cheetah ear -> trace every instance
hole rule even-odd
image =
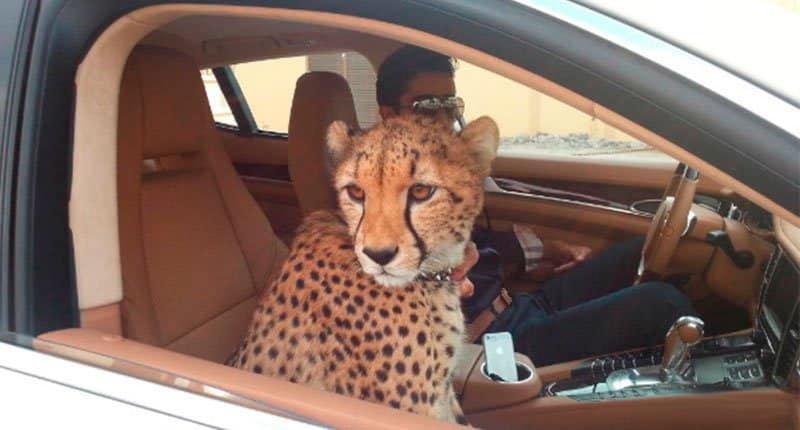
[[[332,122],[328,128],[326,140],[330,166],[335,166],[339,164],[351,142],[351,137],[353,133],[345,122],[339,120]]]
[[[482,116],[472,121],[467,125],[460,134],[460,138],[468,145],[473,155],[480,166],[485,169],[489,170],[496,155],[499,144],[499,130],[497,125],[493,119],[487,116]]]

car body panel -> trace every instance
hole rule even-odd
[[[661,38],[762,87],[800,108],[800,86],[795,78],[800,72],[800,56],[790,54],[798,49],[797,42],[800,38],[800,17],[797,13],[797,3],[761,1],[756,0],[738,1],[733,5],[723,0],[707,0],[699,3],[691,0],[681,0],[664,3],[649,4],[633,0],[614,1],[576,0],[580,3]]]
[[[133,377],[33,351],[23,347],[0,343],[0,378],[3,382],[3,389],[0,393],[0,401],[4,406],[3,421],[30,428],[41,428],[79,422],[87,428],[97,428],[110,426],[122,428],[145,428],[149,426],[156,428],[223,428],[262,429],[266,428],[311,429],[320,427],[226,402],[217,398],[207,397]],[[226,392],[210,387],[202,387],[207,393],[224,398]],[[195,382],[183,378],[183,385],[188,388]],[[47,405],[46,414],[42,410],[42,405]]]
[[[15,313],[13,311],[14,302],[11,261],[12,245],[12,218],[18,142],[19,136],[19,119],[22,112],[22,98],[26,84],[25,79],[31,39],[38,5],[36,1],[11,0],[0,4],[0,99],[3,105],[0,115],[0,330],[7,330],[14,326]]]

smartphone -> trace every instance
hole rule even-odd
[[[483,343],[486,360],[486,373],[493,379],[498,376],[503,382],[518,382],[518,376],[515,358],[512,338],[509,332],[499,332],[495,333],[487,333],[483,335]]]

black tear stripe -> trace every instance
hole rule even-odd
[[[463,202],[463,198],[459,195],[452,191],[449,191],[450,196],[453,202],[457,204]]]
[[[360,203],[361,209],[361,214],[352,238],[353,242],[354,247],[355,245],[357,236],[365,214],[366,210],[366,198]],[[359,153],[356,159],[356,164],[355,169],[353,173],[353,177],[357,178],[359,169],[359,162],[364,152]]]
[[[413,177],[416,171],[416,163],[413,161],[412,160],[410,167],[410,176],[412,176]]]
[[[362,208],[361,212],[362,212],[358,222],[352,238],[354,247],[355,247],[356,239],[361,225],[366,211],[365,206],[365,202],[364,202],[361,207]]]
[[[420,264],[426,259],[428,254],[425,243],[422,239],[418,234],[414,228],[411,219],[411,202],[409,196],[406,201],[406,205],[404,213],[404,218],[407,226],[415,240],[415,245],[420,253],[420,257],[419,262]]]

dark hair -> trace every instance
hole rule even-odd
[[[381,65],[378,72],[376,86],[376,93],[378,104],[382,106],[396,106],[401,95],[407,91],[409,82],[415,78],[418,74],[432,72],[445,73],[452,77],[454,73],[454,60],[444,55],[419,47],[410,45],[399,49],[389,56]]]

